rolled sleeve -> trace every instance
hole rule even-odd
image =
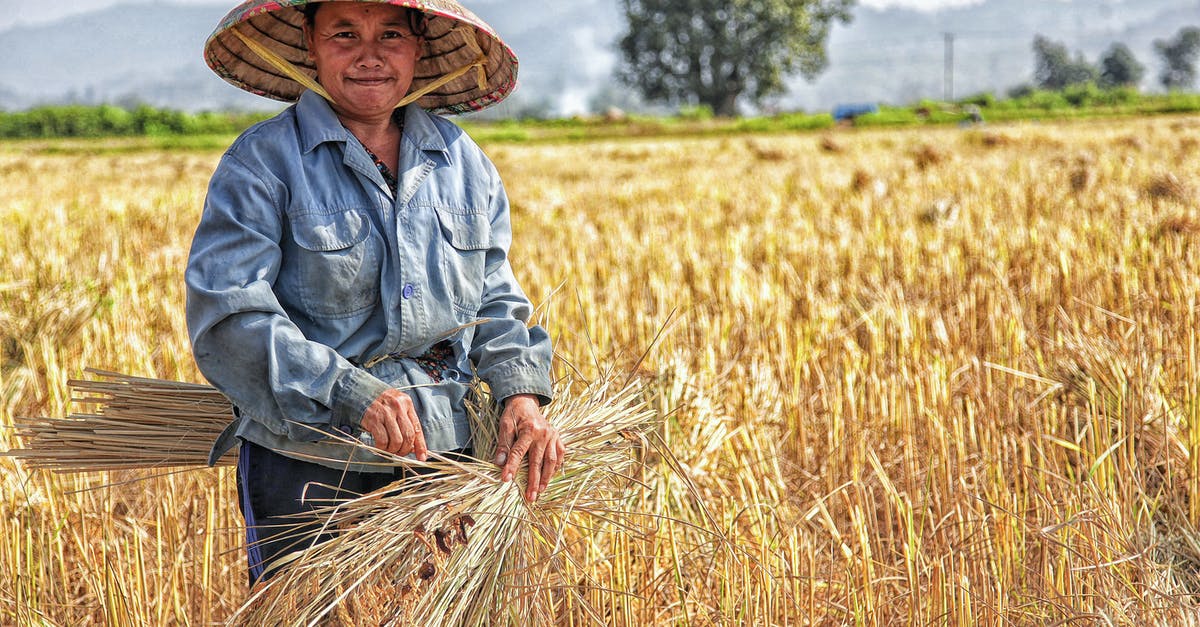
[[[513,367],[493,374],[492,381],[489,385],[495,398],[504,399],[520,394],[530,394],[536,396],[540,405],[545,405],[551,402],[553,397],[552,387],[548,374],[545,369],[533,365],[524,367]]]
[[[391,387],[387,384],[363,370],[353,369],[341,378],[335,390],[332,417],[333,425],[337,428],[348,427],[354,429],[360,428],[361,419],[374,400]]]

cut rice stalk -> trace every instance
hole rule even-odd
[[[294,555],[270,582],[259,588],[237,616],[247,624],[314,624],[348,606],[363,624],[552,624],[563,595],[575,594],[575,607],[587,606],[577,591],[583,569],[572,560],[572,543],[601,525],[637,529],[629,501],[643,436],[652,428],[656,416],[642,401],[638,385],[617,388],[612,382],[592,385],[575,395],[563,394],[548,410],[548,417],[560,431],[569,452],[564,467],[534,505],[523,500],[524,469],[513,483],[499,483],[499,469],[486,460],[443,464],[434,473],[398,482],[379,491],[322,508],[316,513],[326,521],[325,530],[337,530],[333,539]],[[498,408],[485,402],[472,412],[475,451],[488,461],[495,450]],[[392,456],[396,465],[413,465],[411,460]]]
[[[137,377],[98,370],[88,369],[91,379],[69,381],[73,402],[94,411],[73,413],[64,418],[36,418],[17,420],[15,427],[26,446],[2,453],[22,460],[31,467],[67,472],[146,469],[186,466],[204,466],[213,443],[233,418],[232,405],[219,391],[207,385]],[[219,463],[233,464],[233,455],[226,455]]]
[[[314,512],[323,526],[295,540],[333,530],[333,539],[290,556],[273,579],[255,591],[236,617],[248,624],[310,624],[348,612],[361,624],[440,624],[551,623],[566,594],[574,596],[571,605],[599,618],[581,593],[588,584],[585,567],[573,561],[574,545],[603,527],[639,534],[646,515],[635,512],[631,499],[640,452],[658,415],[645,404],[639,383],[617,385],[623,377],[612,376],[576,390],[565,390],[547,410],[547,418],[558,428],[568,451],[564,467],[534,505],[523,500],[526,467],[509,483],[499,482],[500,469],[490,462],[496,449],[499,408],[485,393],[472,394],[478,402],[469,404],[476,461],[454,461],[438,455],[424,463],[374,450],[395,467],[424,467],[427,473],[397,482],[377,492],[325,505]],[[232,405],[212,387],[88,370],[95,379],[70,382],[76,402],[91,406],[91,413],[75,413],[63,419],[33,419],[18,425],[27,447],[7,452],[32,466],[63,471],[121,470],[204,465],[208,449],[232,418]]]

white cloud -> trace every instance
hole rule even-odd
[[[149,0],[72,0],[68,2],[46,2],[42,0],[0,0],[0,31],[18,24],[35,24],[48,22],[72,15],[100,9],[123,3],[147,2]],[[941,8],[967,6],[981,3],[985,0],[860,0],[860,5],[875,8],[901,7],[927,11],[933,11]],[[171,3],[221,5],[231,8],[236,4],[236,0],[170,0]],[[491,4],[496,0],[473,0],[479,4]]]
[[[969,6],[983,3],[985,0],[859,0],[862,6],[880,9],[887,8],[905,8],[923,11],[934,11],[945,8]]]
[[[42,0],[0,0],[0,31],[18,24],[32,25],[49,22],[69,16],[101,9],[120,4],[150,4],[143,0],[72,0],[68,2],[46,2]],[[223,2],[219,0],[171,0],[171,3],[201,5],[224,5],[231,9],[237,3],[233,1]]]

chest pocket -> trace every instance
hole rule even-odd
[[[281,269],[281,278],[286,271],[288,288],[298,296],[299,303],[305,312],[315,317],[331,318],[346,317],[360,313],[378,303],[382,244],[379,237],[373,237],[370,219],[355,209],[324,213],[308,213],[291,216],[292,239],[296,245]]]
[[[446,286],[460,319],[465,322],[474,319],[480,307],[484,285],[487,250],[491,247],[490,225],[486,214],[463,212],[459,210],[439,207],[435,209],[443,241],[440,247],[442,260],[441,265]]]

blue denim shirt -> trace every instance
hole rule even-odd
[[[457,125],[412,106],[405,110],[395,198],[363,145],[342,125],[324,98],[307,91],[295,106],[243,133],[226,152],[211,180],[201,221],[195,234],[186,272],[188,326],[197,365],[208,380],[233,402],[240,415],[213,448],[212,461],[232,447],[236,435],[288,455],[355,470],[369,470],[375,458],[359,448],[338,443],[331,435],[359,435],[362,415],[375,398],[388,388],[402,389],[413,398],[430,451],[466,448],[470,437],[463,400],[469,383],[477,374],[497,399],[528,392],[548,403],[552,394],[549,369],[553,349],[543,328],[527,325],[532,310],[507,261],[511,235],[508,201],[494,165]],[[443,339],[450,340],[454,354],[438,383],[412,359]]]

